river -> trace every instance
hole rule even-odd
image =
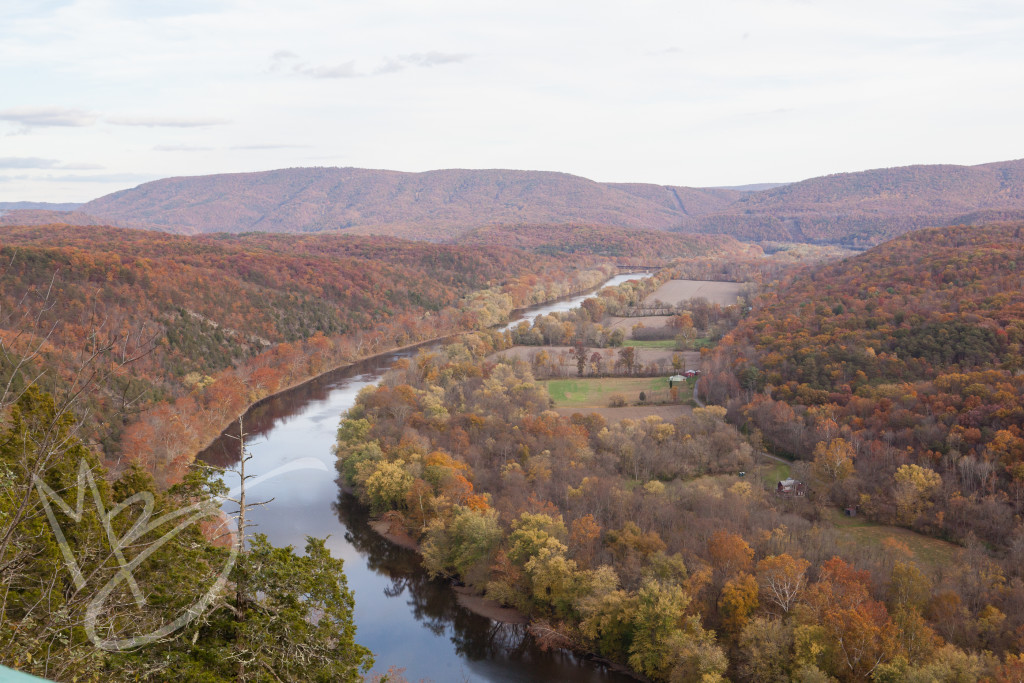
[[[307,536],[326,538],[332,555],[344,560],[344,570],[355,599],[356,641],[372,650],[377,661],[373,672],[382,672],[392,665],[404,668],[408,680],[505,682],[518,681],[564,681],[573,683],[622,682],[634,680],[601,665],[563,651],[541,652],[523,626],[500,624],[460,607],[448,582],[431,580],[421,567],[418,554],[388,542],[369,528],[367,512],[352,496],[339,492],[331,449],[341,415],[351,408],[360,389],[375,384],[396,360],[416,353],[412,350],[377,357],[334,371],[262,402],[247,411],[244,421],[251,458],[246,473],[257,475],[246,492],[250,502],[274,498],[268,505],[249,511],[257,533],[264,533],[275,546],[291,545],[301,551]],[[198,456],[204,461],[221,466],[237,464],[237,442],[223,437]],[[592,293],[525,310],[520,320],[574,308]],[[609,286],[650,274],[617,275],[601,286]],[[230,487],[238,482],[230,473],[224,479]]]

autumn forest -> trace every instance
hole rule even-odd
[[[516,624],[536,651],[571,653],[592,670],[650,681],[1024,682],[1024,222],[984,212],[1018,210],[1020,162],[970,167],[918,167],[832,176],[756,191],[597,183],[562,174],[465,171],[419,175],[323,168],[159,181],[69,210],[4,215],[0,237],[0,665],[56,681],[395,681],[419,679],[361,645],[356,609],[361,599],[326,540],[310,535],[304,548],[275,546],[266,535],[246,532],[244,492],[229,511],[223,472],[196,457],[228,428],[241,432],[246,412],[330,372],[398,350],[404,353],[330,419],[333,500],[353,496],[385,540],[413,550],[430,579],[497,624]],[[146,520],[202,507],[205,517],[168,541],[133,518],[144,507]],[[518,319],[534,307],[575,296],[581,303]],[[492,221],[482,219],[492,194],[504,202]],[[100,603],[85,586],[108,585]]]

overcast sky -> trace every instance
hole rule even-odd
[[[509,168],[565,171],[597,180],[705,186],[793,180],[836,172],[919,163],[973,164],[1024,157],[1024,4],[1019,0],[795,0],[547,1],[373,0],[1,0],[0,16],[0,201],[83,201],[160,177],[308,166],[350,166],[417,171],[441,168]]]

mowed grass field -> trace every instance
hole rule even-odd
[[[671,339],[667,340],[634,340],[630,339],[623,342],[623,346],[629,346],[641,348],[674,349],[675,347],[675,340]]]
[[[639,393],[667,392],[669,388],[667,378],[663,377],[649,378],[611,377],[607,378],[550,380],[539,382],[546,388],[558,407],[606,407],[612,394],[621,394],[629,404],[634,404],[638,401]],[[690,387],[685,383],[680,385],[681,397],[683,401],[689,397]]]
[[[873,522],[861,516],[847,517],[842,510],[833,509],[831,520],[839,531],[857,545],[867,548],[881,548],[884,540],[891,538],[905,544],[913,554],[913,559],[923,566],[934,568],[951,565],[960,547],[952,543],[920,534],[906,528],[884,525]]]

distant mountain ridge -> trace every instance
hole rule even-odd
[[[1012,219],[1024,214],[1024,159],[971,166],[921,165],[830,175],[779,186],[766,184],[736,188],[698,188],[636,183],[602,183],[565,173],[505,170],[441,170],[418,173],[350,168],[295,168],[261,172],[170,178],[151,182],[88,202],[68,214],[20,210],[0,216],[0,225],[62,222],[82,225],[100,223],[181,233],[246,232],[312,233],[343,230],[355,234],[379,234],[434,241],[454,241],[480,227],[527,225],[583,225],[727,235],[746,241],[788,241],[868,247],[917,228]]]
[[[0,214],[14,210],[42,210],[65,211],[73,211],[81,205],[80,203],[62,203],[42,202],[20,201],[18,202],[0,202]]]
[[[1015,218],[1024,208],[1024,159],[973,166],[939,165],[920,165],[823,176],[759,192],[748,193],[727,209],[702,216],[686,231],[728,234],[743,240],[777,240],[818,243],[839,243],[855,246],[870,246],[915,229]]]
[[[100,198],[82,206],[79,211],[118,225],[144,225],[176,232],[239,232],[258,231],[300,233],[342,230],[446,241],[483,225],[564,223],[575,222],[625,228],[682,229],[693,216],[721,209],[733,203],[742,193],[730,190],[679,188],[657,185],[600,183],[563,173],[497,170],[445,170],[416,173],[348,168],[297,168],[263,172],[163,179]]]

